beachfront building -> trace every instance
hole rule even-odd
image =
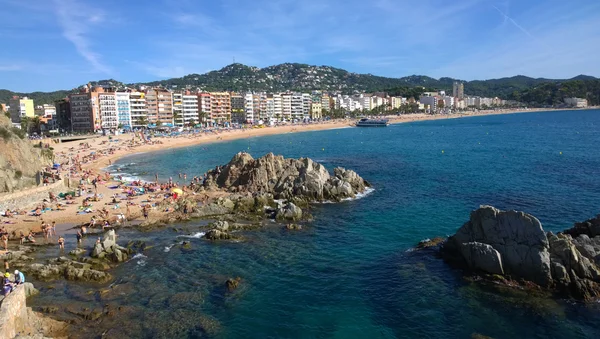
[[[356,101],[358,101],[360,105],[362,110],[370,110],[375,107],[373,106],[372,105],[372,100],[370,96],[361,96],[363,97],[359,97]],[[351,105],[348,105],[348,107],[351,111]]]
[[[182,121],[183,125],[187,126],[194,125],[201,122],[198,114],[199,110],[199,97],[197,93],[193,93],[189,91],[187,91],[182,94]]]
[[[273,116],[276,121],[281,121],[283,116],[283,108],[282,97],[280,93],[278,93],[273,95]]]
[[[315,100],[312,101],[311,108],[310,118],[314,120],[315,119],[321,119],[322,117],[322,105],[320,100],[316,100],[318,99],[316,97]]]
[[[451,108],[455,108],[455,97],[446,96],[441,99],[444,101],[444,108],[451,109]]]
[[[453,95],[451,95],[455,98],[462,99],[464,98],[464,84],[460,82],[454,82],[453,85]]]
[[[172,95],[170,91],[160,88],[153,88],[146,91],[146,96],[147,118],[150,124],[162,125],[160,124],[168,125],[173,125]]]
[[[245,97],[238,93],[231,93],[231,121],[235,123],[241,124],[245,123]]]
[[[59,129],[63,132],[72,132],[71,117],[70,103],[68,98],[55,101],[56,118]]]
[[[71,124],[73,132],[94,132],[94,116],[92,107],[91,96],[89,92],[80,93],[74,94],[69,95],[69,100],[71,116]]]
[[[130,94],[129,92],[115,92],[115,97],[117,116],[117,122],[118,128],[131,129],[132,127],[131,115]]]
[[[309,119],[311,115],[311,109],[312,101],[311,94],[307,93],[302,93],[302,101],[303,119]]]
[[[231,123],[231,98],[229,92],[211,92],[211,105],[210,120],[213,125],[223,125]]]
[[[146,104],[145,93],[141,92],[130,92],[130,103],[131,123],[133,128],[138,128],[147,127],[148,123],[147,110]]]
[[[98,98],[98,107],[100,119],[101,128],[104,130],[112,130],[117,128],[119,124],[118,118],[116,101],[114,92],[106,92],[104,93],[99,93]]]
[[[331,110],[332,102],[330,96],[326,93],[324,93],[321,97],[321,103],[322,109],[323,109],[327,112],[329,112]]]
[[[284,93],[280,96],[282,96],[282,119],[285,121],[291,121],[292,117],[292,94],[290,93]]]
[[[37,105],[34,111],[34,115],[36,116],[53,119],[52,118],[56,115],[56,109],[54,105],[45,104],[43,105]]]
[[[205,124],[210,124],[211,120],[212,109],[211,105],[212,99],[212,94],[210,93],[205,93],[207,92],[198,94],[199,116],[203,117],[202,118],[202,122],[201,120],[200,123]]]
[[[294,92],[291,96],[291,119],[293,120],[300,121],[303,119],[304,113],[303,101],[303,97],[302,93]]]
[[[424,108],[427,113],[434,113],[437,111],[438,101],[438,96],[425,95],[420,97],[419,102],[424,105]]]
[[[22,118],[27,117],[31,118],[35,116],[34,104],[33,100],[26,97],[21,98],[17,96],[13,96],[9,101],[9,106],[8,111],[10,114],[12,123],[20,123]]]
[[[244,106],[245,122],[248,123],[253,123],[254,121],[254,116],[253,93],[249,92],[247,92],[244,97]]]
[[[183,108],[183,93],[179,92],[174,92],[172,93],[172,97],[173,103],[172,101],[173,113],[173,122],[175,126],[179,126],[180,127],[184,125]]]
[[[572,97],[574,98],[565,98],[564,101],[567,105],[578,108],[584,108],[588,106],[588,102],[587,99]]]

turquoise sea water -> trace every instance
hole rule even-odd
[[[600,306],[537,298],[517,293],[507,293],[464,281],[458,271],[451,269],[430,253],[411,250],[420,239],[452,234],[469,218],[469,212],[482,204],[525,211],[538,217],[546,230],[558,231],[600,213],[600,110],[501,115],[409,123],[370,129],[352,128],[261,137],[130,156],[116,163],[126,172],[153,180],[155,172],[164,180],[186,172],[189,178],[230,160],[236,152],[244,150],[256,157],[271,152],[289,157],[311,157],[331,169],[337,165],[354,170],[371,183],[376,190],[362,199],[336,204],[316,204],[312,211],[315,219],[300,231],[287,231],[277,224],[242,233],[246,241],[235,243],[213,243],[181,234],[197,234],[206,222],[191,222],[174,226],[184,231],[177,233],[170,228],[152,232],[120,231],[121,240],[142,238],[155,246],[113,271],[117,286],[107,294],[91,293],[95,286],[58,283],[41,284],[44,293],[32,301],[33,306],[62,305],[56,316],[64,319],[77,318],[66,311],[70,307],[122,306],[121,315],[79,325],[76,336],[93,337],[110,329],[109,334],[133,337],[199,337],[218,325],[210,335],[225,338],[425,338],[469,338],[473,332],[497,338],[600,338]],[[240,288],[232,293],[225,291],[224,282],[228,277],[242,277]],[[183,240],[191,240],[192,249],[184,249],[177,244]]]

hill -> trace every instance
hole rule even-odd
[[[393,95],[400,95],[414,97],[427,90],[444,90],[451,92],[453,83],[456,79],[445,77],[438,79],[420,75],[413,75],[400,78],[392,78],[366,74],[359,74],[328,66],[318,66],[295,63],[287,63],[261,68],[235,63],[221,69],[202,74],[190,74],[182,77],[144,83],[124,84],[112,79],[90,83],[114,87],[136,86],[140,85],[161,86],[171,89],[200,89],[210,91],[281,91],[294,90],[303,91],[314,90],[337,91],[344,93],[386,91]],[[560,101],[566,95],[570,95],[589,98],[590,104],[600,104],[600,99],[596,89],[600,80],[590,76],[580,75],[571,79],[555,79],[533,78],[520,75],[512,77],[486,80],[465,81],[465,94],[473,96],[496,97],[518,100],[529,100],[533,103]],[[0,90],[0,102],[7,102],[12,95],[28,96],[38,104],[50,103],[67,95],[70,91],[15,93],[5,90]],[[548,98],[543,98],[543,94],[549,94]]]

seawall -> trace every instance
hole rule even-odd
[[[49,184],[45,186],[39,186],[20,190],[15,192],[0,194],[0,211],[7,209],[19,209],[28,207],[41,202],[45,198],[49,198],[49,193],[51,192],[55,194],[66,191],[70,185],[70,180],[66,178],[57,181],[57,182]]]
[[[33,285],[28,284],[28,286],[22,285],[19,286],[1,301],[0,310],[0,339],[7,339],[16,337],[17,335],[24,336],[41,336],[45,337],[52,336],[66,336],[66,324],[58,321],[41,316],[26,306],[27,291],[33,291]]]

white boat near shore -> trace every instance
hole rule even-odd
[[[356,122],[356,126],[359,127],[385,127],[389,125],[389,123],[387,119],[373,119],[363,118]]]

